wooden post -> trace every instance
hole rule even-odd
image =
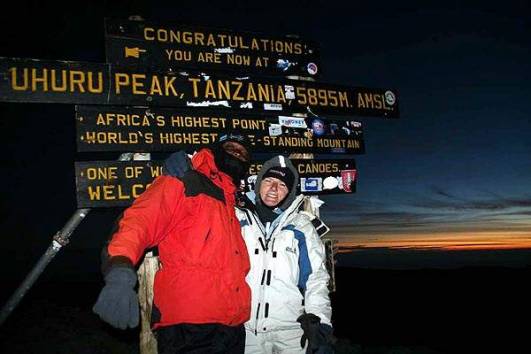
[[[140,307],[141,325],[139,338],[140,342],[139,346],[140,350],[140,354],[157,354],[157,341],[151,329],[151,316],[154,290],[154,277],[159,268],[159,258],[151,251],[146,253],[143,261],[139,267],[137,273],[139,283],[138,292],[138,298]],[[133,156],[133,160],[140,161],[150,160],[150,153],[135,153]]]
[[[138,296],[140,305],[141,317],[140,342],[140,354],[157,354],[157,341],[151,329],[151,315],[153,299],[154,277],[159,268],[159,261],[158,256],[153,255],[153,252],[148,252],[145,256],[144,260],[137,271],[139,283]]]
[[[326,267],[329,273],[330,277],[328,288],[330,292],[336,292],[335,265],[336,262],[335,257],[336,246],[337,240],[328,238],[323,238],[323,242],[325,246],[326,256]]]

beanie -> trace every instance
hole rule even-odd
[[[262,180],[268,177],[271,177],[276,178],[280,180],[285,183],[288,189],[290,192],[292,188],[294,183],[295,177],[293,173],[288,167],[274,166],[273,166],[266,171],[262,177]]]

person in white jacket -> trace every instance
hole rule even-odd
[[[246,333],[245,354],[271,354],[275,353],[296,354],[310,353],[325,354],[333,353],[332,345],[333,341],[331,318],[331,306],[328,287],[329,275],[325,265],[325,249],[317,229],[322,230],[321,221],[313,215],[302,210],[306,196],[297,194],[298,173],[289,159],[279,155],[265,162],[257,177],[254,193],[248,193],[244,205],[236,208],[236,215],[240,222],[242,232],[250,259],[251,268],[246,278],[251,290],[251,317],[245,324]],[[167,159],[164,166],[166,174],[179,177],[189,166],[184,152],[177,152]]]
[[[333,353],[330,341],[332,329],[331,324],[331,306],[328,287],[329,275],[325,265],[325,248],[315,227],[320,221],[302,209],[306,197],[302,195],[296,196],[298,177],[297,171],[289,159],[280,155],[268,160],[263,166],[257,176],[254,195],[250,195],[245,207],[237,208],[236,213],[239,220],[251,263],[251,269],[246,278],[252,292],[251,319],[245,323],[246,333],[246,343],[245,354],[297,353]]]

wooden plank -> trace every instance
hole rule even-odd
[[[127,206],[151,185],[154,178],[162,174],[162,161],[88,161],[88,162],[75,162],[76,178],[77,200],[79,208],[109,207]],[[345,160],[291,160],[299,171],[300,177],[298,189],[305,194],[315,195],[334,194],[349,194],[356,191],[356,168],[355,161],[351,159]],[[249,175],[242,182],[241,191],[246,192],[254,189],[254,182],[263,162],[255,162],[250,166]]]
[[[159,23],[111,19],[107,19],[105,25],[106,56],[107,62],[121,67],[140,68],[158,71],[204,70],[211,72],[222,70],[252,74],[280,76],[292,75],[316,77],[322,72],[317,44],[311,41],[301,39],[297,36],[278,36],[259,33],[195,26],[188,26],[181,23]]]
[[[216,112],[186,108],[112,107],[106,106],[76,106],[77,143],[79,152],[114,151],[128,152],[133,151],[169,151],[184,150],[191,152],[216,142],[220,134],[237,131],[248,136],[253,146],[253,152],[271,152],[288,153],[299,152],[357,154],[364,153],[363,130],[360,122],[316,117],[298,117],[269,114],[236,113],[228,111]]]
[[[43,61],[30,59],[0,58],[0,102],[37,102],[112,105],[135,105],[144,106],[204,108],[220,110],[235,110],[251,112],[269,112],[279,113],[306,112],[309,107],[316,115],[337,115],[350,120],[352,115],[363,116],[376,116],[388,118],[399,118],[398,99],[395,92],[387,89],[377,89],[347,86],[324,83],[260,77],[237,77],[220,74],[215,76],[197,72],[173,73],[129,71],[106,64],[59,61]]]

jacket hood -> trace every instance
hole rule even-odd
[[[215,163],[214,156],[213,152],[207,148],[203,148],[192,157],[192,165],[195,170],[206,176],[212,180],[216,184],[220,187],[224,189],[228,193],[233,193],[236,191],[236,187],[232,181],[232,178],[227,175],[221,171],[219,171]]]
[[[294,176],[294,181],[293,185],[291,189],[288,193],[286,197],[277,207],[284,211],[292,204],[296,197],[297,188],[299,180],[299,175],[295,167],[291,161],[287,158],[281,155],[278,155],[269,160],[264,163],[257,176],[255,187],[255,200],[256,204],[262,204],[259,191],[261,182],[266,171],[272,167],[286,167],[290,169]]]

